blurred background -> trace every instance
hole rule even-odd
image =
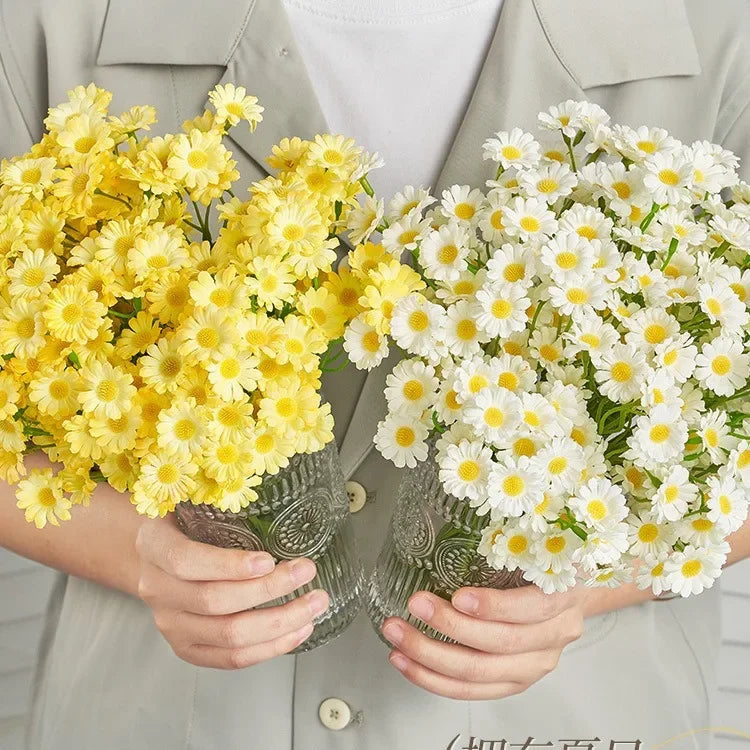
[[[43,621],[44,610],[54,574],[48,569],[0,549],[0,750],[22,750],[34,656]],[[750,711],[750,559],[732,567],[722,577],[722,646],[720,662],[720,688],[713,722],[716,727],[747,728]],[[750,741],[724,732],[716,732],[715,750],[748,750]]]

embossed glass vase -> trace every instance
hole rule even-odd
[[[371,621],[381,640],[387,643],[381,632],[383,621],[389,616],[399,616],[433,638],[445,641],[449,639],[409,613],[407,603],[411,595],[419,590],[426,590],[447,599],[459,588],[466,586],[490,587],[502,589],[528,585],[521,571],[498,570],[491,567],[477,550],[484,526],[489,522],[489,516],[479,516],[469,504],[445,493],[440,481],[433,440],[427,459],[405,473],[399,487],[389,532],[370,579],[367,606]]]
[[[294,456],[286,468],[266,478],[257,489],[259,499],[238,513],[224,512],[210,505],[178,504],[176,511],[178,524],[185,534],[194,540],[223,547],[267,551],[277,560],[307,557],[315,561],[318,573],[314,579],[290,594],[263,606],[283,604],[317,588],[326,590],[330,597],[330,608],[316,620],[313,632],[294,652],[304,652],[320,646],[343,632],[355,617],[361,606],[364,587],[363,570],[358,556],[350,518],[348,498],[335,444],[331,442],[319,452]]]

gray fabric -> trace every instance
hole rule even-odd
[[[590,619],[584,637],[565,652],[557,670],[525,693],[502,701],[462,702],[439,698],[410,685],[389,664],[364,615],[339,639],[314,652],[231,673],[200,669],[180,661],[155,629],[148,609],[139,601],[83,580],[62,579],[53,599],[39,667],[29,748],[42,750],[262,748],[266,750],[443,750],[459,735],[456,750],[474,739],[547,742],[598,737],[606,750],[611,740],[637,740],[650,747],[682,732],[710,726],[709,704],[719,638],[718,587],[692,600],[651,603]],[[239,2],[88,0],[0,0],[0,155],[18,151],[39,135],[46,105],[62,100],[68,87],[91,80],[115,91],[114,109],[147,102],[158,106],[160,130],[172,130],[204,108],[206,91],[222,77],[247,86],[267,106],[265,121],[253,137],[238,131],[233,141],[245,184],[261,176],[267,147],[285,135],[310,135],[325,123],[278,1]],[[574,0],[505,0],[495,38],[466,116],[439,181],[441,185],[464,180],[479,185],[486,177],[478,148],[490,132],[513,125],[531,126],[537,111],[566,98],[587,97],[602,104],[618,122],[660,124],[682,139],[722,137],[750,163],[747,4],[738,0],[650,0],[626,5],[641,20],[624,22],[622,4]],[[374,451],[364,455],[382,404],[382,381],[348,372],[327,381],[343,452],[355,479],[376,495],[353,520],[364,558],[370,566],[384,537],[399,474]],[[316,716],[320,701],[336,695],[362,713],[361,722],[338,733],[325,729]],[[708,733],[683,737],[679,748],[708,748]]]

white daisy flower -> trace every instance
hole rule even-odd
[[[678,337],[680,333],[680,329],[678,321],[663,309],[655,308],[646,308],[638,311],[625,321],[625,326],[628,330],[625,336],[626,342],[637,348],[649,352],[666,340]]]
[[[438,420],[445,425],[452,425],[460,417],[462,410],[462,405],[458,400],[456,391],[450,381],[444,381],[440,386],[435,403],[435,410]]]
[[[706,225],[694,221],[692,212],[673,206],[669,206],[659,212],[656,216],[654,229],[660,233],[663,240],[667,246],[674,239],[678,240],[679,245],[699,246],[705,242],[707,234]]]
[[[666,587],[674,593],[684,597],[701,593],[705,589],[711,587],[715,579],[719,577],[723,562],[721,556],[704,549],[697,548],[692,545],[687,545],[683,551],[673,552],[664,564],[664,572]]]
[[[505,215],[506,233],[511,236],[518,237],[522,240],[539,239],[552,235],[557,229],[557,219],[546,203],[534,198],[525,199],[517,196],[505,209]]]
[[[560,381],[547,381],[540,385],[540,391],[554,408],[559,422],[564,432],[572,431],[574,425],[580,425],[588,416],[585,405],[582,401],[578,390],[575,386],[565,384]]]
[[[698,287],[698,293],[701,308],[706,314],[712,323],[719,323],[731,335],[736,333],[741,335],[742,330],[746,327],[750,319],[745,303],[741,301],[732,288],[727,284],[703,284]]]
[[[490,340],[490,336],[476,323],[477,319],[481,313],[481,310],[476,302],[470,302],[466,300],[461,300],[448,307],[444,328],[444,340],[450,351],[456,357],[469,357],[479,352],[481,343],[485,343]]]
[[[657,596],[668,590],[664,573],[664,561],[648,555],[643,559],[643,564],[638,570],[638,574],[635,579],[637,587],[641,590],[651,589],[654,595]]]
[[[629,526],[624,522],[620,522],[608,528],[599,530],[589,530],[586,537],[572,556],[573,562],[581,564],[585,568],[590,571],[601,565],[610,565],[617,562],[628,549],[627,531]]]
[[[530,390],[534,386],[537,377],[535,372],[524,358],[515,354],[502,353],[488,362],[494,383],[501,387],[517,393]]]
[[[595,377],[599,384],[601,393],[612,401],[624,403],[634,400],[640,396],[642,386],[648,374],[648,368],[643,352],[630,345],[624,344],[617,344],[608,351],[596,358],[595,363],[596,368]]]
[[[748,516],[748,501],[747,492],[730,477],[723,477],[713,476],[707,480],[707,503],[710,509],[707,518],[714,523],[725,534],[729,534],[739,529],[744,523]]]
[[[487,276],[488,281],[496,284],[503,283],[518,285],[525,289],[531,285],[536,274],[536,265],[534,255],[530,248],[526,245],[505,243],[499,248],[494,250],[486,266]]]
[[[670,153],[680,148],[680,143],[661,128],[642,126],[635,129],[625,125],[615,124],[612,129],[612,135],[615,146],[619,152],[630,160],[636,162],[641,162],[660,153]]]
[[[731,453],[728,460],[728,465],[744,487],[750,488],[750,441],[742,440]]]
[[[454,221],[448,223],[431,232],[422,240],[419,251],[419,260],[428,278],[444,281],[456,281],[467,268],[467,258],[469,254],[469,233],[467,228]]]
[[[428,434],[428,428],[420,421],[410,416],[390,413],[384,420],[379,423],[374,442],[379,452],[388,460],[392,461],[397,468],[407,467],[412,468],[427,458],[428,448],[426,441]]]
[[[676,539],[676,535],[672,525],[659,522],[656,518],[647,512],[642,512],[638,514],[634,514],[628,517],[627,521],[628,529],[629,551],[632,555],[639,557],[651,556],[658,559],[663,559],[668,556]]]
[[[473,300],[477,292],[485,282],[487,277],[485,269],[480,269],[476,274],[469,271],[462,273],[457,280],[450,282],[438,282],[438,288],[435,293],[437,298],[444,303],[451,304],[463,300]]]
[[[457,220],[473,226],[476,222],[477,216],[484,201],[484,196],[481,190],[473,189],[465,185],[454,185],[442,192],[441,209],[445,218]]]
[[[614,327],[609,323],[603,322],[599,315],[592,311],[586,313],[573,321],[571,331],[564,335],[565,340],[570,343],[566,347],[566,352],[573,354],[583,351],[587,352],[592,356],[597,356],[610,349],[614,344],[619,342],[620,336]]]
[[[506,458],[494,464],[491,471],[488,484],[486,501],[492,509],[492,519],[505,516],[516,517],[533,510],[544,498],[544,487],[542,479],[535,471],[529,459],[524,456],[514,459]]]
[[[528,197],[537,197],[552,205],[561,197],[569,195],[578,183],[575,175],[567,164],[552,163],[519,172],[518,178],[519,184]]]
[[[734,292],[743,304],[747,305],[750,301],[750,269],[743,270],[735,266],[730,266],[723,264],[718,267],[718,277],[724,280]]]
[[[495,161],[505,169],[512,167],[521,168],[531,168],[538,164],[540,157],[540,148],[538,143],[531,134],[515,127],[510,132],[506,131],[497,132],[494,137],[487,139],[483,146],[483,159]]]
[[[688,469],[681,465],[672,466],[653,496],[653,512],[658,523],[673,522],[682,518],[688,511],[690,505],[694,502],[698,495],[698,488],[690,482]]]
[[[522,528],[518,522],[510,521],[501,526],[497,524],[492,524],[493,533],[487,536],[492,540],[488,562],[496,569],[506,569],[511,571],[521,568],[523,571],[534,564],[534,556],[531,551],[536,536],[529,530]],[[477,549],[482,555],[482,542]]]
[[[610,239],[613,226],[613,221],[602,213],[597,207],[584,205],[576,203],[559,218],[559,232],[572,232],[584,239],[590,241],[597,239],[604,241]]]
[[[692,184],[693,174],[692,162],[683,151],[677,150],[668,152],[659,152],[645,160],[643,164],[646,171],[643,180],[645,188],[650,192],[655,202],[660,203],[678,204],[686,199],[687,191]]]
[[[422,415],[425,410],[433,406],[436,396],[438,381],[435,375],[434,367],[416,359],[404,359],[397,364],[386,379],[385,395],[390,412],[403,413],[417,418]]]
[[[550,402],[540,393],[521,393],[521,416],[523,425],[527,431],[542,433],[550,437],[561,435],[566,431],[557,417],[557,412]]]
[[[697,387],[693,381],[688,381],[682,385],[681,394],[683,405],[681,412],[681,416],[692,429],[698,424],[701,415],[705,410],[705,404],[703,398],[703,392]]]
[[[600,164],[598,170],[598,186],[600,190],[596,193],[596,197],[603,197],[608,201],[610,209],[616,213],[620,218],[628,218],[633,214],[634,208],[642,210],[642,215],[637,216],[635,223],[639,224],[646,214],[651,204],[651,200],[643,184],[643,170],[636,167],[629,168],[620,162],[609,164]]]
[[[561,566],[559,570],[555,570],[552,566],[545,568],[535,564],[524,572],[524,577],[539,588],[546,594],[551,594],[568,590],[576,585],[576,569],[571,565]]]
[[[507,337],[513,333],[525,330],[528,320],[526,312],[531,303],[524,289],[518,285],[505,283],[501,284],[491,284],[486,284],[477,292],[476,301],[480,311],[476,320],[477,324],[489,339],[499,337]]]
[[[597,568],[591,573],[590,577],[584,580],[584,585],[588,587],[595,587],[618,588],[624,584],[630,582],[631,578],[629,568],[623,563],[618,563]]]
[[[683,406],[681,395],[681,390],[674,382],[667,370],[650,371],[642,387],[642,396],[641,403],[645,410],[649,410],[658,405],[665,405],[677,413],[680,413]]]
[[[478,226],[484,241],[494,246],[498,246],[506,239],[504,221],[504,208],[508,202],[510,197],[506,192],[495,189],[489,191],[485,205],[480,209]]]
[[[695,368],[695,360],[698,350],[692,343],[692,339],[688,333],[683,333],[674,338],[667,339],[654,348],[654,365],[667,372],[678,383],[683,383],[689,379]]]
[[[721,527],[708,518],[708,514],[689,517],[678,524],[679,534],[680,539],[700,548],[706,549],[721,544],[726,535]]]
[[[729,434],[731,429],[727,422],[726,411],[712,410],[702,415],[699,425],[698,434],[702,441],[702,447],[708,454],[713,464],[724,464],[727,454],[737,446],[739,439]]]
[[[483,354],[479,353],[469,358],[463,359],[458,367],[452,372],[453,386],[457,394],[459,402],[463,403],[478,395],[479,393],[493,385],[493,373]]]
[[[499,445],[517,428],[521,420],[521,402],[513,393],[503,388],[491,387],[483,390],[464,407],[463,416],[467,423],[475,428],[477,434],[490,444]]]
[[[395,256],[400,258],[404,251],[414,251],[431,229],[430,220],[422,218],[418,212],[413,212],[392,223],[382,232],[382,243],[384,248]]]
[[[487,491],[488,482],[493,464],[491,451],[479,441],[464,439],[457,444],[447,445],[444,452],[438,456],[439,478],[446,492],[462,500],[467,499],[473,507],[478,507],[477,513],[481,515],[487,513],[490,509]]]
[[[628,513],[626,500],[621,488],[605,478],[593,478],[577,490],[576,495],[570,498],[568,504],[576,517],[592,528],[598,530],[604,530],[612,527],[626,517]]]
[[[538,327],[538,326],[533,332],[529,340],[529,349],[534,359],[539,361],[545,367],[552,363],[556,363],[563,358],[565,342],[562,338],[558,336],[557,330],[551,326]]]
[[[590,242],[573,232],[559,231],[542,246],[540,258],[542,262],[549,270],[554,279],[563,279],[576,274],[586,277],[591,271],[594,264],[594,251]]]
[[[730,245],[746,252],[750,252],[750,220],[736,216],[726,218],[719,216],[714,216],[708,224],[722,239]]]
[[[658,405],[647,415],[636,417],[632,436],[628,440],[628,444],[634,451],[639,452],[644,465],[649,466],[669,463],[680,457],[684,449],[688,434],[688,429],[685,421],[676,416],[675,410],[665,405]]]
[[[557,572],[572,566],[572,560],[575,553],[582,545],[582,540],[570,529],[564,530],[551,526],[547,534],[534,542],[533,549],[537,565],[545,570],[549,568]]]
[[[387,215],[389,222],[398,221],[410,214],[416,214],[421,215],[424,210],[437,201],[429,192],[421,186],[417,187],[413,186],[407,186],[400,192],[396,193],[390,201],[388,205]]]
[[[576,320],[592,310],[603,310],[606,306],[607,288],[602,280],[596,276],[572,273],[556,281],[554,285],[549,287],[550,300],[553,306],[563,314],[571,316]]]
[[[583,103],[572,100],[567,100],[557,105],[551,106],[547,111],[538,113],[538,126],[543,129],[554,130],[561,130],[564,135],[572,139],[582,126],[582,117],[584,112]]]
[[[519,525],[523,528],[531,530],[536,535],[547,532],[550,527],[550,521],[556,520],[563,509],[565,500],[562,496],[553,495],[545,491],[542,501],[536,505],[532,511],[520,517],[518,520]]]
[[[729,396],[745,385],[750,373],[750,355],[744,351],[743,344],[736,339],[721,336],[703,345],[701,351],[696,357],[696,363],[695,376],[702,385],[720,396]]]
[[[343,346],[352,361],[357,369],[370,370],[377,366],[388,354],[389,349],[387,337],[381,334],[374,328],[366,323],[364,319],[364,312],[351,321],[344,334]]]
[[[427,300],[423,295],[414,293],[396,302],[391,321],[391,335],[396,344],[410,354],[425,357],[434,362],[447,354],[447,348],[442,340],[442,332],[446,315],[443,307]]]
[[[532,463],[538,473],[545,479],[554,495],[572,491],[580,477],[585,465],[583,450],[573,439],[565,437],[555,437],[532,458]]]

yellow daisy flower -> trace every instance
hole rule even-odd
[[[96,336],[106,314],[106,308],[98,299],[96,293],[92,291],[86,291],[79,287],[71,285],[54,288],[46,300],[43,313],[45,321],[51,333],[62,340],[73,343],[84,343]]]
[[[138,363],[140,375],[147,384],[152,386],[157,393],[175,392],[185,381],[186,375],[186,359],[180,352],[180,344],[176,336],[165,336],[156,343],[149,346],[144,356],[139,359]]]
[[[131,501],[139,512],[153,518],[158,516],[162,517],[174,510],[177,503],[187,500],[195,487],[194,476],[198,467],[188,458],[175,454],[151,453],[140,462],[140,474],[134,484]]]
[[[80,386],[80,377],[75,369],[68,367],[60,369],[46,369],[36,373],[29,384],[28,395],[30,400],[41,413],[57,418],[69,417],[79,409],[78,394]]]
[[[59,520],[70,520],[71,501],[64,496],[60,475],[54,475],[51,468],[31,470],[28,477],[19,482],[17,490],[17,506],[25,512],[27,522],[33,522],[38,529],[44,528],[48,522],[53,525],[59,526]]]
[[[259,105],[256,97],[248,95],[245,87],[229,83],[225,85],[218,84],[209,94],[209,99],[215,108],[217,120],[226,126],[234,126],[242,120],[248,122],[251,131],[254,131],[257,125],[262,119],[263,107]]]
[[[4,419],[13,416],[18,409],[18,404],[20,397],[19,384],[15,377],[8,372],[2,371],[0,374],[0,419]]]
[[[7,186],[10,190],[29,195],[41,200],[45,190],[51,186],[56,165],[55,159],[47,157],[39,158],[23,158],[6,162],[0,172],[0,182]]]
[[[132,400],[136,392],[132,376],[108,362],[91,362],[79,371],[81,387],[77,397],[84,412],[96,416],[116,419],[131,409]]]
[[[32,357],[37,354],[45,342],[44,335],[44,321],[41,301],[14,300],[9,307],[4,310],[0,322],[0,353],[4,355],[13,354],[17,357],[24,358]]]

